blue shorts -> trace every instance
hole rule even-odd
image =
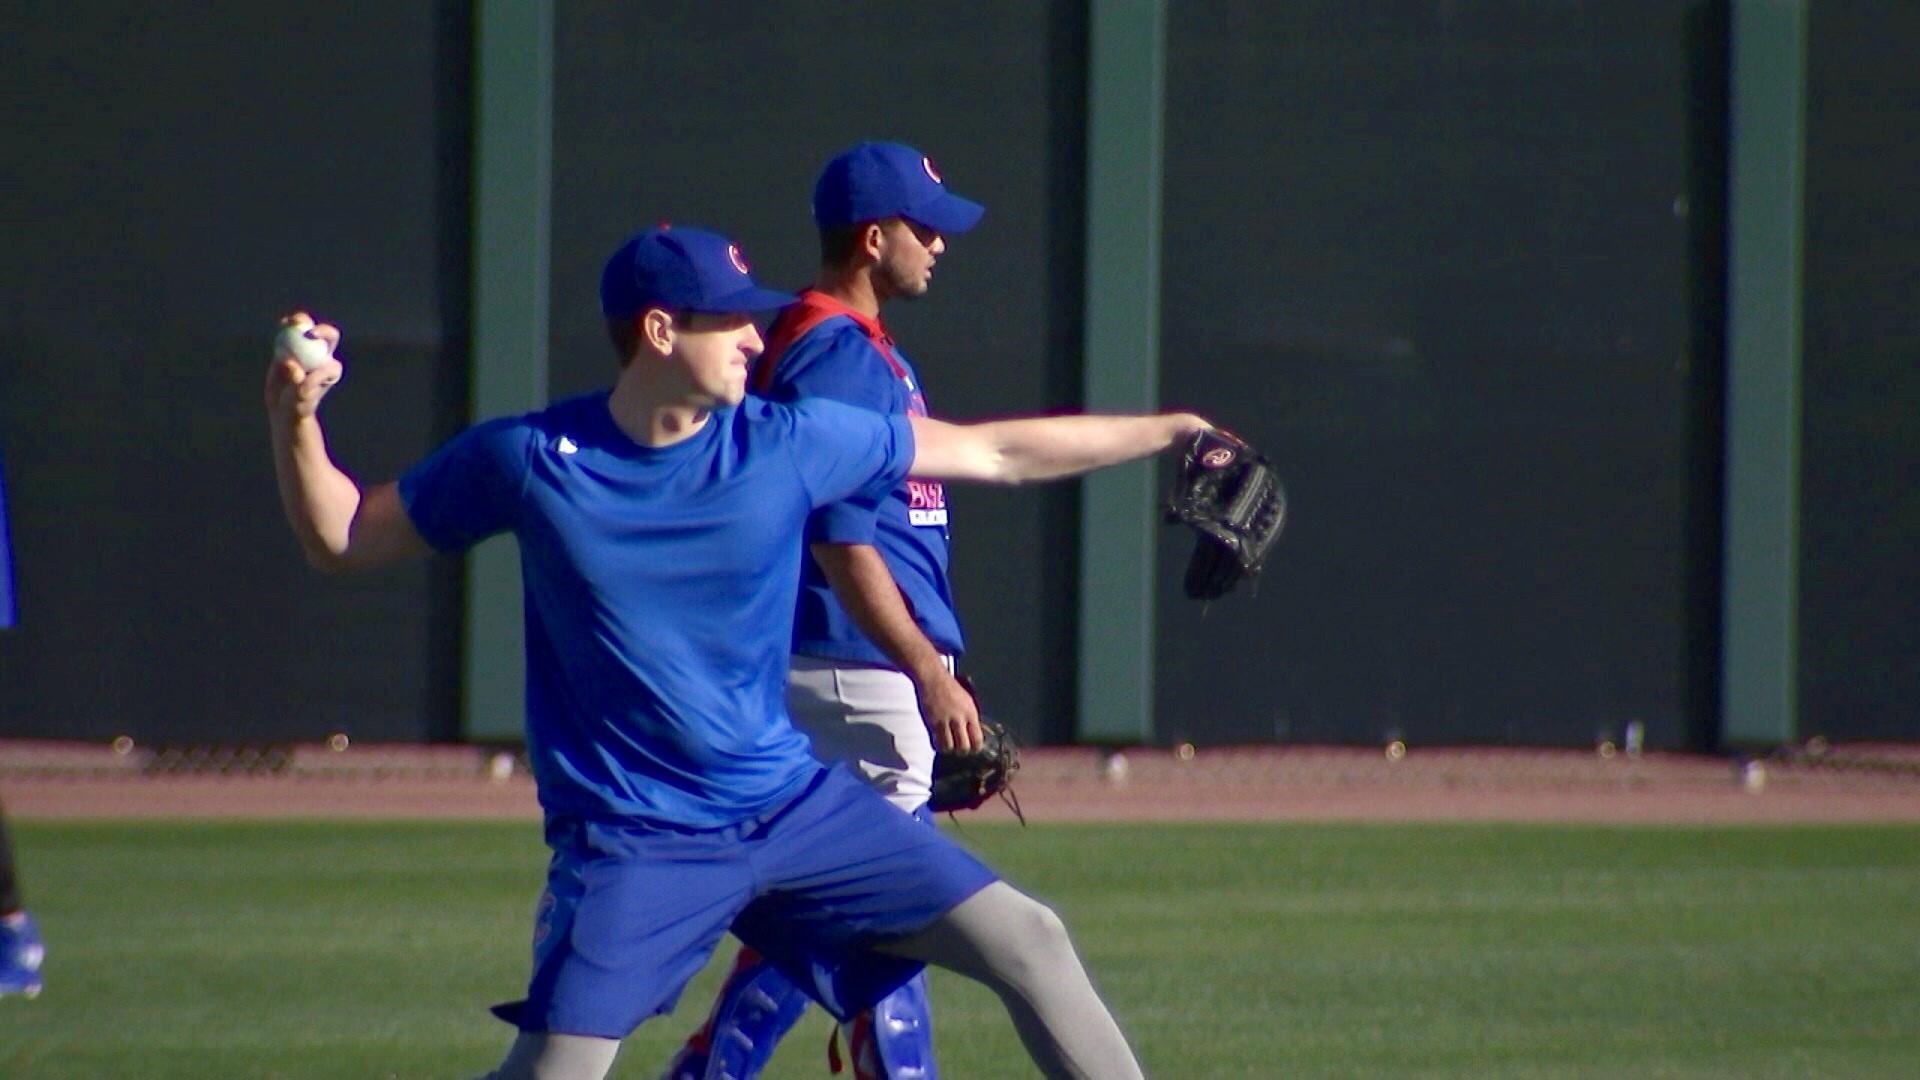
[[[686,983],[704,967],[728,928],[843,1020],[910,980],[924,965],[870,951],[872,943],[918,932],[998,878],[989,868],[940,833],[902,812],[841,767],[822,768],[797,798],[762,817],[718,830],[679,832],[559,819],[548,822],[547,839],[554,852],[534,932],[534,970],[526,1001],[495,1007],[495,1014],[522,1029],[622,1039],[645,1019],[671,1011]]]

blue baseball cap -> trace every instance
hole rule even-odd
[[[907,218],[945,234],[962,234],[975,226],[984,214],[984,207],[949,192],[932,160],[920,151],[900,143],[868,141],[841,153],[825,166],[816,184],[812,203],[816,225],[824,229],[899,216]]]
[[[781,308],[796,302],[796,295],[762,288],[753,280],[738,244],[719,234],[695,228],[663,226],[634,235],[613,254],[603,270],[600,287],[602,313],[609,319],[628,318],[652,307],[715,314],[751,313]]]

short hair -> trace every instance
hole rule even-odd
[[[688,327],[695,312],[690,309],[667,308],[659,305],[652,305],[630,316],[607,320],[607,333],[622,367],[626,366],[637,353],[641,340],[639,326],[641,318],[650,310],[661,310],[667,315],[674,326],[684,329]]]
[[[821,265],[832,267],[842,267],[853,261],[858,256],[862,238],[868,226],[876,224],[873,220],[820,228],[819,232]]]
[[[608,319],[606,323],[609,339],[619,358],[620,366],[625,367],[631,362],[637,351],[639,343],[638,316],[627,316],[622,318]]]

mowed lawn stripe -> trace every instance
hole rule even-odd
[[[964,822],[951,834],[1060,911],[1153,1077],[1890,1077],[1920,1075],[1920,826],[1623,827],[1492,825],[992,825]],[[37,1001],[0,1001],[0,1075],[10,1078],[471,1077],[494,1065],[510,1034],[484,1007],[519,993],[526,973],[529,921],[545,865],[537,829],[524,823],[359,822],[14,823],[25,891],[49,938],[47,993]],[[1033,1075],[998,1002],[985,989],[936,972],[936,1035],[945,1074],[954,1079]],[[615,1076],[649,1079],[708,1004],[722,956],[690,987],[674,1017],[646,1024],[623,1052]],[[814,1012],[777,1055],[770,1078],[825,1077],[826,1020]]]

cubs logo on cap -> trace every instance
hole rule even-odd
[[[796,302],[796,295],[761,288],[752,279],[747,262],[738,244],[719,234],[696,228],[656,228],[631,237],[607,262],[601,278],[602,313],[609,319],[629,318],[653,307],[716,314],[741,314],[778,309]]]
[[[813,205],[816,224],[824,229],[902,217],[945,234],[959,234],[974,228],[985,212],[982,206],[952,193],[929,155],[901,143],[868,141],[844,151],[826,164],[815,186]]]

